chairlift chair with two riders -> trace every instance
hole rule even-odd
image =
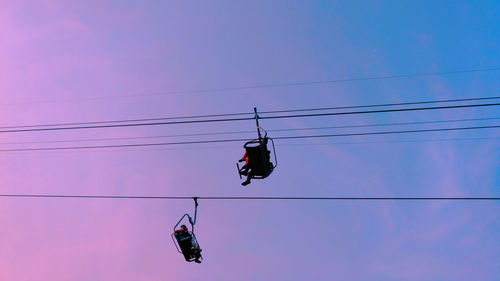
[[[245,153],[243,157],[239,162],[246,161],[246,163],[240,168],[237,162],[236,164],[240,178],[241,180],[243,175],[247,177],[246,181],[242,182],[244,186],[250,183],[250,179],[263,179],[269,176],[277,166],[277,161],[274,142],[273,139],[268,137],[266,132],[263,128],[259,126],[259,118],[256,107],[254,108],[255,114],[255,118],[257,127],[258,139],[250,140],[244,144]],[[272,158],[271,153],[267,146],[270,139],[272,146]],[[261,136],[263,132],[265,136]]]
[[[182,254],[187,262],[192,262],[201,263],[200,259],[203,259],[201,255],[201,249],[194,233],[194,226],[196,222],[197,214],[197,208],[198,206],[197,197],[194,197],[195,205],[194,221],[189,214],[185,213],[174,227],[174,231],[171,236],[175,246],[178,252]],[[186,217],[191,227],[190,231],[183,223],[179,229],[176,229],[179,225]]]

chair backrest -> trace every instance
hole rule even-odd
[[[269,163],[270,161],[270,153],[267,147],[267,139],[261,141],[257,140],[253,140],[246,143],[244,147],[245,147],[247,154],[249,167],[253,170],[254,175],[259,178],[264,178],[268,176],[272,170],[271,171]]]
[[[190,243],[192,239],[192,235],[188,232],[184,232],[176,231],[174,234],[174,235],[176,239],[179,244],[180,245],[188,242]]]
[[[193,261],[196,259],[201,257],[200,253],[201,249],[197,240],[196,237],[193,232],[175,232],[174,235],[176,239],[180,249],[180,251],[185,257],[188,261]]]

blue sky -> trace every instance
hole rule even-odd
[[[177,91],[474,69],[500,66],[499,4],[494,1],[471,2],[309,1],[219,1],[215,4],[174,1],[100,1],[72,2],[50,0],[5,2],[0,10],[0,60],[1,126],[62,122],[73,122],[240,112],[288,109],[495,96],[500,86],[499,71],[439,76],[202,93],[160,94]],[[500,219],[498,202],[277,202],[201,201],[197,233],[205,259],[201,265],[186,263],[173,247],[169,236],[180,215],[192,210],[192,201],[123,201],[40,199],[0,199],[0,280],[196,280],[494,280],[500,273]],[[240,143],[144,149],[56,152],[3,153],[0,174],[0,193],[213,196],[500,196],[499,146],[497,130],[466,131],[382,136],[347,137],[316,140],[276,141],[279,166],[269,178],[242,188],[233,163],[244,154]],[[295,128],[492,117],[500,117],[498,107],[261,121],[265,129]],[[0,142],[57,140],[253,130],[253,121],[242,122],[59,132],[0,134]],[[329,130],[334,133],[445,127],[453,124]],[[496,120],[457,123],[466,127],[499,124]],[[435,141],[458,138],[489,138],[472,140]],[[107,98],[125,95],[146,95],[141,97]],[[251,134],[236,137],[253,138]]]

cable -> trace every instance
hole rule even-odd
[[[226,114],[220,114],[198,115],[189,116],[169,117],[148,118],[136,119],[115,120],[101,121],[78,122],[64,123],[38,124],[32,125],[24,125],[6,126],[0,127],[0,129],[25,128],[40,127],[68,126],[73,125],[80,125],[101,124],[116,123],[139,122],[154,121],[167,120],[188,119],[199,118],[220,117],[235,116],[250,115],[254,115],[254,113],[230,113]]]
[[[409,122],[389,123],[375,124],[353,125],[335,126],[313,127],[308,128],[290,129],[282,129],[266,130],[270,132],[291,131],[317,130],[330,129],[353,128],[371,127],[390,126],[409,125],[426,124],[445,123],[456,122],[475,121],[496,120],[500,119],[500,117],[492,117],[490,118],[480,118],[458,119],[445,120],[423,121]],[[255,132],[253,131],[247,131],[250,132]]]
[[[499,99],[500,97],[496,96],[491,97],[481,97],[475,98],[453,99],[442,100],[428,101],[411,102],[397,103],[391,103],[381,104],[369,105],[347,106],[331,107],[303,109],[287,110],[264,111],[259,113],[265,114],[268,113],[281,113],[300,112],[313,111],[334,110],[343,109],[366,108],[376,107],[397,106],[407,105],[430,104],[440,103],[457,102],[472,101],[485,100],[490,100]]]
[[[410,130],[400,131],[388,131],[378,132],[356,133],[338,134],[320,135],[298,136],[281,137],[277,137],[273,139],[291,139],[314,138],[336,137],[353,136],[376,135],[396,134],[411,133],[433,132],[444,131],[468,130],[481,129],[485,129],[500,128],[500,125],[496,125],[492,126],[483,126],[471,127],[451,128],[429,129]]]
[[[213,140],[195,141],[175,142],[153,143],[131,144],[106,145],[92,146],[83,146],[61,147],[30,148],[5,149],[1,149],[0,152],[16,152],[39,151],[64,150],[93,149],[116,148],[141,147],[176,145],[198,144],[211,143],[240,142],[249,141],[246,139],[227,139],[223,140]],[[337,137],[353,136],[378,135],[412,133],[447,131],[466,130],[500,128],[500,125],[495,125],[493,126],[482,126],[470,127],[450,128],[428,129],[397,131],[370,132],[360,133],[331,134],[325,135],[294,136],[277,137],[273,138],[274,140],[283,139],[295,139],[314,138]]]
[[[399,140],[389,141],[369,141],[347,142],[339,142],[317,143],[292,143],[280,144],[280,148],[284,148],[288,147],[291,148],[295,146],[320,146],[343,145],[354,145],[377,144],[392,144],[430,142],[437,142],[460,141],[498,141],[500,137],[480,137],[476,138],[452,138],[430,139]],[[93,152],[132,152],[155,151],[175,151],[199,149],[235,149],[231,146],[206,146],[202,148],[201,147],[195,148],[191,147],[161,148],[148,148],[126,149],[124,150],[119,148],[115,149],[103,150],[78,150],[72,151],[68,150],[50,151],[44,151],[41,153],[65,153],[86,152],[84,153]],[[9,152],[12,153],[19,153],[17,152]]]
[[[169,117],[146,118],[138,119],[113,120],[81,122],[59,123],[44,124],[24,125],[6,126],[0,127],[0,129],[30,128],[41,127],[69,126],[80,125],[104,124],[113,123],[143,122],[152,121],[187,119],[199,118],[222,117],[235,116],[254,115],[253,111],[246,113],[234,113],[220,114],[198,115],[189,116]],[[300,109],[286,110],[266,111],[258,112],[261,114],[300,112],[317,111],[331,110],[348,109],[363,108],[380,107],[395,106],[410,105],[429,104],[455,102],[474,101],[500,99],[500,96],[494,96],[490,97],[482,97],[458,99],[437,100],[431,101],[423,101],[399,103],[390,103],[382,104],[349,106],[331,107],[318,108]]]
[[[144,94],[118,95],[101,97],[66,99],[46,101],[24,102],[1,104],[0,105],[12,105],[35,104],[48,103],[71,102],[113,99],[122,98],[133,98],[182,94],[206,93],[213,92],[222,92],[248,90],[254,89],[275,88],[300,86],[315,85],[365,81],[410,78],[436,76],[452,75],[485,72],[495,72],[500,70],[500,67],[495,67],[491,68],[485,68],[438,72],[416,73],[377,76],[354,78],[336,79],[316,81],[281,83],[266,84],[231,87],[227,87],[207,89],[190,90],[170,91],[156,93]]]
[[[229,118],[227,119],[215,119],[199,120],[181,121],[165,122],[143,123],[124,124],[106,125],[84,126],[67,127],[47,128],[25,129],[4,130],[0,132],[1,133],[30,132],[39,131],[73,130],[76,129],[85,129],[108,128],[127,127],[146,126],[167,125],[180,124],[205,123],[236,121],[255,120],[254,118]],[[329,116],[344,115],[365,114],[412,111],[431,110],[466,108],[479,107],[496,106],[500,105],[500,103],[491,103],[487,104],[479,104],[457,105],[450,106],[428,107],[393,109],[362,111],[339,112],[331,113],[305,114],[297,115],[290,115],[270,116],[260,117],[260,119],[274,119],[285,118],[308,117]]]
[[[413,200],[500,200],[500,197],[274,197],[260,196],[256,197],[242,196],[197,196],[197,200],[364,200],[368,201],[406,200],[404,201]],[[193,200],[194,197],[184,196],[131,196],[109,195],[53,195],[31,194],[0,194],[0,197],[9,198],[63,198],[86,199],[149,199],[172,200]]]
[[[269,116],[260,117],[259,119],[274,119],[287,118],[308,117],[331,116],[342,115],[365,114],[379,113],[394,112],[416,111],[425,110],[448,109],[462,108],[479,107],[492,106],[496,106],[500,105],[500,103],[491,103],[489,104],[482,104],[460,105],[449,106],[429,107],[412,108],[394,109],[379,110],[359,111],[344,112],[326,113],[307,114],[291,115]]]
[[[236,121],[255,120],[255,118],[251,117],[249,118],[241,118],[219,119],[200,120],[182,121],[165,122],[145,123],[126,124],[106,125],[84,126],[68,127],[46,128],[27,129],[23,129],[7,130],[0,131],[0,133],[28,132],[41,131],[55,131],[62,130],[85,129],[108,128],[126,127],[147,126],[165,125],[182,124],[205,123]]]
[[[469,141],[473,140],[475,141],[480,140],[478,141],[489,140],[496,140],[500,139],[500,137],[479,137],[475,138],[452,138],[430,139],[404,140],[386,141],[373,141],[351,142],[346,142],[324,143],[305,143],[283,144],[279,146],[312,146],[331,145],[354,144],[376,144],[399,143],[406,143],[429,142],[435,142],[458,141]]]
[[[151,136],[125,137],[103,138],[76,139],[70,140],[37,141],[17,142],[0,142],[0,145],[29,144],[56,143],[63,143],[95,141],[127,140],[144,139],[169,138],[179,137],[202,136],[225,135],[255,133],[255,130],[248,130],[246,131],[231,131],[225,132],[203,133],[182,134]],[[486,118],[478,118],[458,119],[444,120],[424,121],[408,122],[392,123],[372,124],[354,125],[332,126],[302,128],[278,129],[268,129],[267,132],[301,131],[333,129],[356,128],[370,127],[391,126],[407,125],[428,124],[443,123],[458,122],[475,121],[496,120],[500,119],[500,117],[490,117]]]
[[[462,141],[498,141],[500,137],[480,137],[474,138],[451,138],[429,139],[400,140],[388,141],[368,141],[346,142],[339,142],[317,143],[292,143],[280,144],[280,148],[284,148],[288,147],[291,148],[295,146],[320,146],[343,145],[354,145],[377,144],[384,144],[393,143],[397,144],[406,143],[435,142]],[[149,148],[128,149],[124,150],[119,148],[115,149],[103,150],[80,150],[72,151],[68,150],[58,151],[45,151],[42,153],[65,153],[86,152],[84,153],[93,152],[126,152],[159,151],[179,151],[183,150],[204,149],[235,149],[231,146],[206,146],[202,148],[185,147],[167,148]],[[12,153],[18,153],[16,152],[9,152]]]

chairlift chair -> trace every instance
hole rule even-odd
[[[177,251],[183,255],[186,261],[191,262],[196,261],[194,262],[200,263],[199,259],[203,259],[201,255],[201,249],[194,233],[194,226],[196,222],[197,212],[197,208],[198,204],[197,199],[195,196],[195,210],[194,221],[189,214],[185,213],[174,227],[174,231],[171,236]],[[178,225],[187,217],[188,221],[191,226],[191,230],[187,229],[182,229],[184,225],[181,226],[181,229],[177,229]]]
[[[276,155],[274,142],[272,138],[267,137],[267,133],[264,129],[259,126],[258,120],[258,116],[256,108],[254,108],[258,134],[258,139],[251,140],[247,142],[243,145],[246,153],[246,157],[248,157],[248,161],[247,165],[252,174],[251,179],[263,179],[269,176],[277,166],[277,159]],[[236,163],[240,179],[242,179],[242,175],[247,177],[247,172]],[[270,139],[272,146],[272,151],[268,149],[268,145]],[[264,136],[260,133],[263,132]]]

